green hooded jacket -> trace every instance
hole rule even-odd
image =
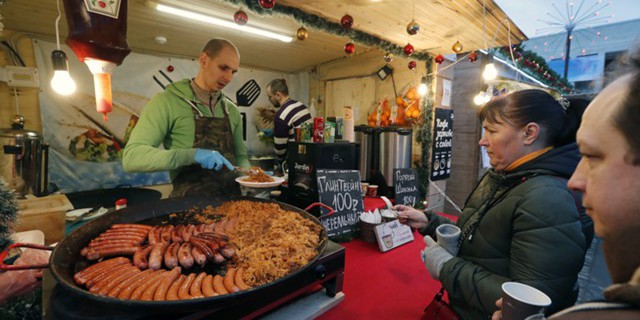
[[[458,255],[444,264],[440,274],[440,279],[449,296],[452,307],[463,319],[487,319],[497,308],[494,302],[502,296],[501,284],[508,281],[515,281],[533,286],[547,294],[552,300],[552,305],[546,309],[550,313],[574,305],[577,295],[577,276],[583,264],[586,246],[576,202],[566,183],[576,166],[579,159],[576,144],[553,149],[507,173],[490,170],[485,174],[467,200],[463,211],[456,224],[462,231],[462,240]],[[431,235],[435,240],[435,228],[442,223],[452,223],[449,219],[430,212],[426,214],[430,222],[420,233]],[[474,223],[484,213],[478,224]]]
[[[201,103],[190,88],[189,79],[184,79],[170,85],[162,92],[154,96],[145,107],[138,122],[133,130],[124,150],[123,157],[123,166],[126,171],[135,172],[146,172],[170,170],[171,178],[175,177],[180,168],[195,163],[194,158],[196,149],[193,148],[195,133],[195,123],[192,108],[184,99],[191,101],[195,104],[204,117],[212,117],[211,112],[208,107]],[[223,117],[223,106],[228,111],[234,142],[236,162],[234,165],[242,167],[250,167],[247,152],[243,139],[241,115],[236,105],[222,94],[214,109],[215,117]],[[158,147],[164,145],[164,149]]]

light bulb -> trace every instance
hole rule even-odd
[[[427,85],[425,83],[421,83],[419,86],[417,91],[419,95],[423,96],[426,95],[427,91]]]
[[[53,50],[51,56],[54,75],[51,80],[51,86],[54,91],[62,95],[69,95],[75,92],[76,88],[76,84],[69,74],[68,61],[66,55],[63,51],[59,50]]]
[[[473,100],[474,104],[480,106],[484,104],[485,102],[485,96],[484,92],[480,91],[476,96],[474,96]]]
[[[53,90],[59,94],[67,96],[74,93],[76,89],[76,83],[71,77],[68,71],[64,70],[54,70],[54,75],[51,80],[51,86]]]
[[[483,78],[486,80],[494,80],[497,76],[498,72],[493,63],[487,63],[483,72]]]

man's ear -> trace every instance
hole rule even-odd
[[[200,67],[204,67],[208,58],[208,56],[205,52],[201,52],[198,58],[199,63]]]
[[[537,123],[533,122],[531,122],[527,124],[522,128],[523,139],[523,143],[526,145],[530,145],[534,143],[538,138],[541,132],[540,131],[540,127]]]

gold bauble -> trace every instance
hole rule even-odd
[[[463,48],[463,44],[458,41],[455,41],[457,42],[453,44],[452,49],[455,53],[459,53],[462,52]]]
[[[308,30],[305,28],[304,27],[300,27],[297,31],[296,35],[297,39],[302,41],[306,39],[307,39],[308,35]]]

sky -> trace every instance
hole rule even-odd
[[[584,3],[581,12],[577,13],[580,18],[584,13],[588,12],[592,14],[596,12],[595,9],[589,11],[588,9],[594,7],[599,8],[608,3],[609,5],[600,10],[599,17],[606,17],[612,15],[610,23],[618,22],[635,19],[640,19],[640,0],[604,0],[600,1],[596,0],[494,0],[520,29],[524,32],[527,37],[531,38],[551,33],[556,33],[562,31],[559,27],[552,30],[540,30],[544,32],[535,33],[537,29],[548,27],[547,23],[539,21],[537,19],[556,21],[553,17],[547,16],[546,12],[559,17],[560,15],[553,6],[554,3],[561,13],[566,16],[567,8],[567,4],[573,3],[574,12],[582,2]],[[602,23],[590,25],[595,26],[608,23],[603,21]]]

